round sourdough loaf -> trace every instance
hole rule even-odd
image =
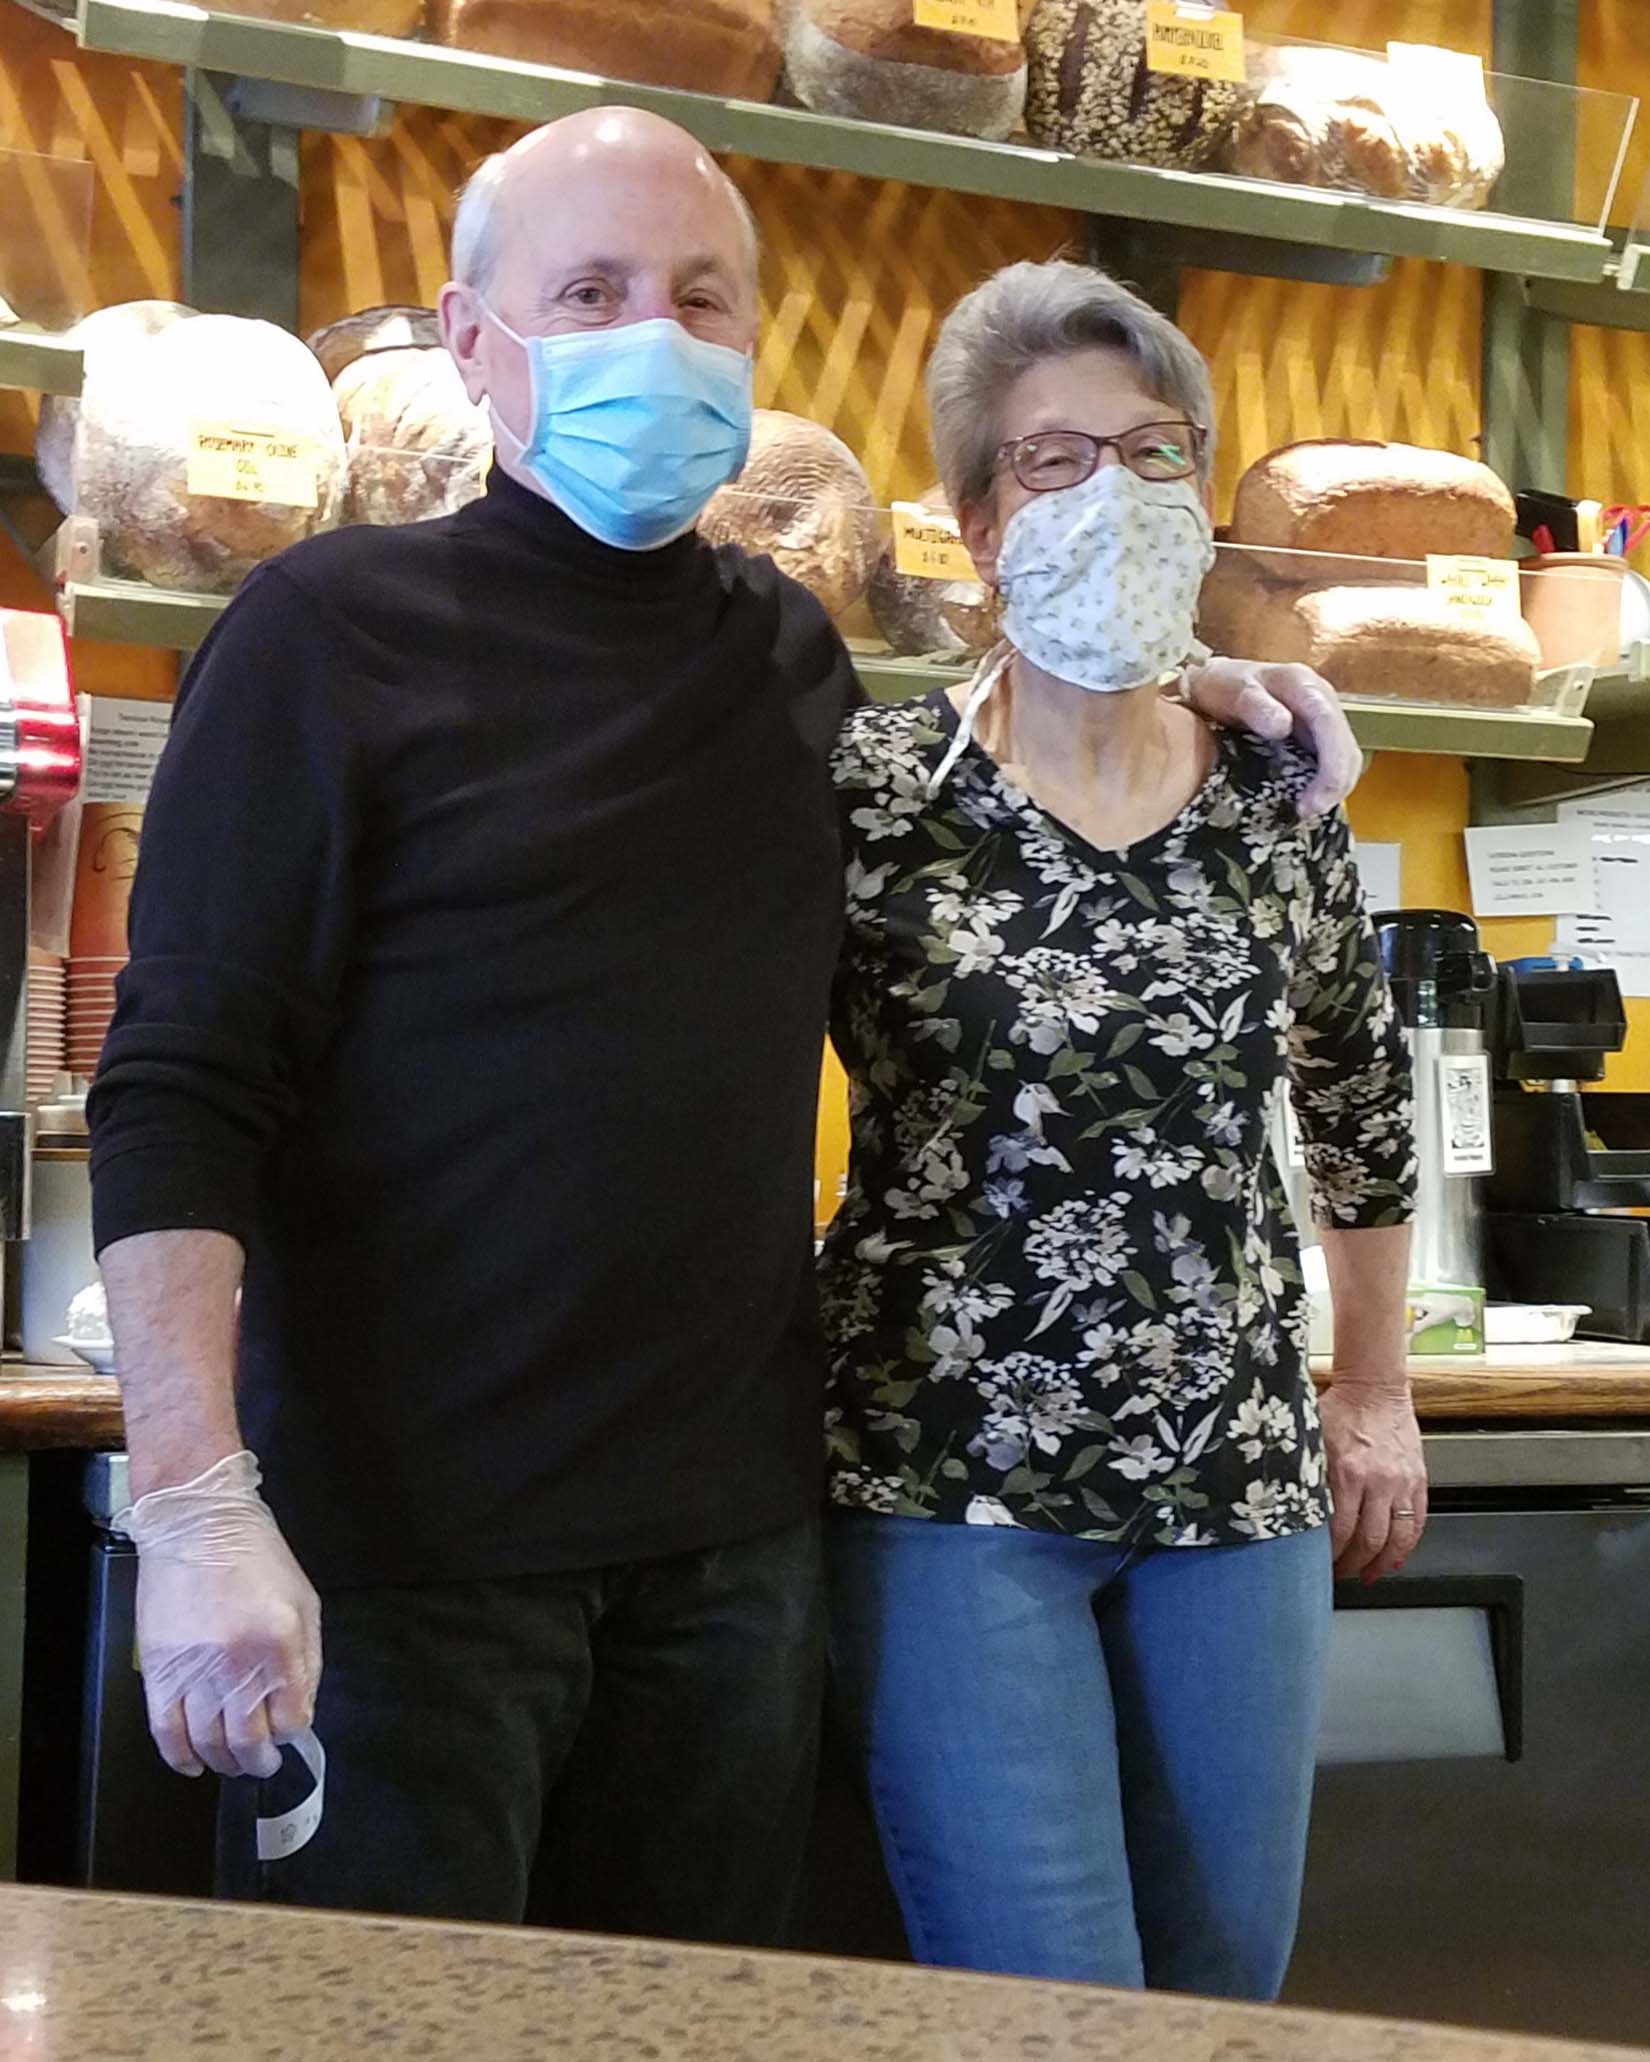
[[[345,449],[338,411],[321,366],[303,343],[274,324],[228,316],[198,315],[133,339],[116,357],[100,351],[88,367],[75,440],[74,509],[98,523],[105,572],[194,591],[229,593],[255,564],[302,538],[336,525],[344,504]],[[314,480],[314,505],[245,500],[188,491],[189,457],[196,432],[205,426],[277,432],[297,444],[303,471]]]
[[[345,521],[380,524],[409,522],[453,512],[482,494],[493,449],[486,409],[470,403],[455,365],[444,349],[408,347],[372,349],[348,363],[334,381],[333,392],[346,440],[348,471]]]
[[[788,85],[802,105],[819,113],[996,140],[1007,138],[1019,123],[1025,105],[1026,69],[1022,42],[962,35],[914,25],[910,0],[794,0],[786,29],[785,60]]]
[[[770,555],[779,568],[808,588],[834,619],[862,599],[882,548],[882,526],[865,474],[850,449],[832,433],[811,421],[778,411],[757,410],[754,417],[750,456],[739,478],[717,492],[701,516],[698,528],[713,544],[735,544],[751,555]]]
[[[384,305],[349,315],[313,333],[307,340],[329,381],[335,382],[346,367],[366,353],[403,347],[441,348],[439,318],[434,309],[409,305]]]
[[[112,305],[83,318],[71,334],[83,352],[83,391],[95,390],[122,376],[122,367],[133,346],[143,338],[193,316],[195,311],[180,304],[158,300],[142,300]],[[41,401],[35,440],[36,465],[43,485],[62,514],[75,512],[75,438],[81,410],[80,398],[45,396]]]

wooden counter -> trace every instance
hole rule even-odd
[[[1650,1349],[1599,1342],[1581,1342],[1565,1346],[1492,1348],[1483,1360],[1411,1362],[1417,1412],[1424,1421],[1493,1420],[1527,1422],[1650,1417]],[[122,1438],[118,1389],[114,1378],[71,1368],[32,1368],[0,1362],[0,1452],[68,1448],[102,1449],[119,1447]],[[1325,1370],[1315,1362],[1313,1371],[1321,1380]]]
[[[664,2062],[995,2062],[1034,2055],[1038,2062],[1235,2062],[1600,2062],[1638,2052],[1343,2017],[798,1956],[739,1953],[508,1929],[448,1926],[289,1911],[0,1888],[0,2053],[102,2062],[168,2062],[187,2053],[260,2062],[330,2062],[361,2051],[383,2056],[486,2057],[488,2062],[606,2062],[643,2055]]]

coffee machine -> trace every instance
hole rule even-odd
[[[1496,1084],[1494,1103],[1495,1168],[1485,1193],[1490,1290],[1508,1300],[1588,1305],[1577,1329],[1587,1336],[1635,1342],[1650,1340],[1650,1219],[1626,1213],[1650,1207],[1650,1149],[1607,1146],[1597,1134],[1601,1105],[1586,1106],[1582,1088],[1603,1078],[1606,1055],[1622,1050],[1628,1028],[1617,977],[1611,969],[1536,960],[1506,963],[1499,971],[1491,1044]],[[1619,1114],[1625,1122],[1632,1105],[1628,1099]]]
[[[1478,1354],[1483,1352],[1485,1285],[1477,1180],[1491,1166],[1490,1081],[1485,1045],[1485,1015],[1496,985],[1493,963],[1481,950],[1474,920],[1455,911],[1408,909],[1378,913],[1373,920],[1383,964],[1410,1043],[1414,1062],[1418,1175],[1416,1216],[1411,1249],[1408,1327],[1410,1353],[1417,1356]]]

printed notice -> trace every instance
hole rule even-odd
[[[1493,625],[1523,617],[1517,561],[1483,557],[1429,554],[1426,561],[1429,589],[1440,595],[1449,610],[1479,623]]]
[[[1489,1059],[1485,1053],[1462,1055],[1440,1055],[1437,1060],[1443,1173],[1460,1176],[1489,1173],[1493,1167]]]
[[[1022,39],[1016,0],[913,0],[912,19],[916,26],[949,33],[1017,44]]]
[[[979,581],[978,573],[961,539],[958,525],[953,517],[912,503],[893,503],[892,512],[895,569],[903,576],[944,581]]]
[[[1583,825],[1541,825],[1471,828],[1466,833],[1468,869],[1474,915],[1481,917],[1593,914],[1597,907],[1591,836]]]
[[[1608,917],[1581,915],[1562,919],[1556,927],[1555,952],[1578,956],[1591,965],[1607,967],[1615,972],[1624,998],[1650,999],[1650,952],[1623,940]]]
[[[1363,889],[1365,905],[1371,914],[1401,908],[1401,845],[1397,843],[1369,843],[1359,840],[1355,847],[1355,860]]]
[[[147,802],[156,766],[169,731],[172,711],[169,703],[87,696],[87,726],[83,800],[91,804],[124,804],[142,807]]]
[[[1247,79],[1242,15],[1234,11],[1193,4],[1193,0],[1148,0],[1146,28],[1146,63],[1149,71],[1194,79],[1241,83]]]
[[[189,495],[314,508],[318,502],[316,461],[308,438],[279,429],[218,422],[198,422],[191,425],[185,484]]]

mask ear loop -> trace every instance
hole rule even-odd
[[[961,715],[957,734],[927,785],[927,794],[930,800],[936,795],[968,747],[978,714],[1010,665],[1013,655],[1010,650],[996,664],[984,673],[971,692]]]

